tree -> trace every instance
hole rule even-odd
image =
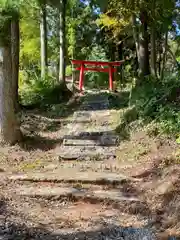
[[[150,66],[149,62],[151,61],[151,72],[153,76],[157,77],[157,64],[160,59],[160,73],[161,71],[163,55],[160,52],[158,56],[157,48],[161,49],[163,46],[162,40],[168,28],[173,30],[174,26],[174,22],[178,23],[178,18],[173,17],[177,14],[177,5],[174,0],[152,0],[148,1],[148,2],[144,0],[140,1],[132,0],[121,0],[119,1],[115,0],[103,2],[102,0],[95,0],[102,8],[104,12],[101,15],[100,21],[102,25],[104,32],[104,28],[109,30],[105,32],[111,32],[114,39],[114,42],[118,42],[120,38],[123,43],[125,43],[124,46],[126,46],[126,35],[129,38],[133,37],[134,41],[134,45],[136,48],[136,53],[138,61],[139,72],[140,76],[145,76],[150,74]],[[129,44],[128,48],[132,48]]]
[[[151,72],[152,76],[157,77],[157,63],[156,65],[157,60],[156,45],[156,25],[155,21],[156,17],[156,0],[152,0],[152,15],[150,28],[150,32],[151,48]]]
[[[138,51],[139,59],[139,66],[140,76],[146,76],[150,74],[149,67],[149,44],[148,23],[148,14],[146,9],[141,9],[140,12],[141,30],[139,33],[139,47]]]
[[[11,14],[9,17],[9,13],[8,9],[3,9],[0,14],[1,18],[1,26],[0,43],[0,55],[1,53],[0,60],[0,142],[4,142],[9,144],[13,144],[21,139],[21,135],[20,128],[15,110],[14,98],[15,94],[15,88],[12,87],[13,85],[14,78],[12,76],[12,67],[11,44]]]
[[[65,38],[66,33],[65,31],[65,27],[66,9],[66,0],[60,0],[59,15],[59,44],[60,42],[59,48],[60,46],[59,53],[59,80],[62,85],[65,85],[65,75],[66,59],[65,60],[66,55]]]
[[[41,77],[43,80],[46,76],[48,65],[47,48],[47,30],[46,13],[46,0],[43,0],[40,4],[40,29],[41,45]]]
[[[15,109],[17,113],[19,109],[18,100],[18,88],[19,70],[19,61],[20,43],[20,37],[19,20],[19,14],[17,11],[13,16],[11,23],[11,45],[12,63],[12,85],[14,97],[13,95],[13,98],[14,107]]]

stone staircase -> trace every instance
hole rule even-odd
[[[50,212],[47,218],[54,224],[52,232],[47,239],[102,239],[106,240],[121,239],[151,240],[156,239],[154,234],[150,231],[144,228],[144,218],[136,216],[138,211],[145,211],[147,207],[136,190],[129,191],[140,179],[136,179],[123,175],[121,170],[114,164],[116,160],[116,151],[119,141],[111,123],[111,114],[109,108],[108,95],[89,94],[86,97],[79,110],[73,114],[72,122],[67,125],[67,133],[64,137],[62,146],[57,149],[58,160],[54,163],[50,163],[40,170],[30,171],[26,173],[10,174],[5,175],[9,185],[6,190],[6,194],[15,196],[22,205],[34,199],[33,201],[45,201],[50,201],[53,206],[51,212],[55,211],[53,216]],[[109,230],[112,226],[117,226],[117,231],[113,230],[108,232],[107,230],[97,231],[93,235],[88,233],[80,234],[76,233],[79,231],[77,227],[71,227],[71,230],[75,235],[69,234],[66,226],[59,229],[56,218],[58,216],[64,217],[66,210],[71,212],[69,221],[73,216],[72,209],[76,208],[75,212],[82,211],[85,202],[88,204],[85,211],[89,211],[92,207],[96,209],[101,208],[94,216],[94,213],[89,213],[85,221],[80,217],[76,220],[84,226],[88,222],[88,226],[85,230],[93,228],[93,232],[96,227],[101,228],[103,222]],[[135,218],[143,222],[143,224],[138,224],[139,228],[127,228],[127,225],[133,226]],[[38,219],[42,213],[35,210],[33,217]],[[60,202],[66,203],[68,207],[58,207]],[[113,213],[111,216],[107,210],[108,205]],[[93,226],[96,217],[99,219],[97,223]],[[43,238],[30,238],[33,239],[46,239],[43,234]],[[128,224],[122,227],[124,221]],[[48,229],[50,225],[45,224]],[[60,213],[60,208],[64,211]],[[10,186],[13,185],[13,190]],[[62,233],[63,230],[66,234]]]
[[[85,100],[78,111],[74,113],[72,121],[67,127],[68,134],[65,137],[64,135],[63,146],[58,150],[59,158],[63,160],[76,159],[81,160],[99,159],[115,158],[115,152],[118,142],[118,138],[111,126],[110,122],[112,121],[110,111],[108,110],[109,104],[108,98],[106,95],[102,96],[94,95],[89,95]]]

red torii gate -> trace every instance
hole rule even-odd
[[[75,69],[80,71],[79,80],[79,89],[81,92],[83,87],[84,81],[84,72],[87,71],[104,72],[110,73],[109,74],[109,88],[111,92],[113,89],[113,73],[117,71],[118,70],[114,67],[120,66],[124,61],[109,62],[101,61],[95,61],[77,60],[72,60],[72,64],[75,65],[80,65]],[[106,67],[107,65],[107,68],[103,68]],[[90,65],[91,67],[88,66]]]

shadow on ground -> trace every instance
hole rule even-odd
[[[90,231],[82,231],[79,229],[78,231],[68,230],[68,225],[66,229],[60,229],[56,228],[56,230],[48,230],[48,224],[44,226],[40,224],[36,224],[36,227],[31,227],[32,223],[28,224],[24,223],[27,221],[26,217],[19,213],[14,209],[9,209],[6,205],[5,199],[0,202],[1,213],[0,230],[0,239],[27,240],[41,240],[39,239],[48,240],[53,240],[57,239],[62,240],[82,240],[86,239],[93,240],[107,239],[111,240],[116,239],[124,239],[129,240],[131,239],[142,240],[145,236],[147,240],[151,240],[155,239],[154,234],[147,228],[122,227],[115,224],[106,224],[106,226]],[[100,223],[99,221],[95,224],[99,225]],[[55,222],[51,224],[56,224]]]
[[[35,134],[32,136],[24,136],[24,140],[19,145],[23,150],[27,151],[40,150],[44,151],[48,151],[55,148],[58,144],[62,144],[63,140],[60,136],[59,139],[49,139],[51,138],[43,137]]]
[[[119,239],[123,240],[132,240],[130,239],[140,240],[144,239],[149,240],[153,240],[157,239],[161,240],[165,239],[170,240],[172,239],[179,240],[180,236],[172,237],[167,234],[159,235],[157,236],[165,236],[156,238],[154,233],[150,229],[150,224],[145,225],[140,228],[130,227],[126,227],[116,224],[109,222],[109,219],[102,220],[100,216],[93,223],[93,228],[97,230],[86,231],[82,231],[79,229],[76,231],[68,227],[68,222],[66,227],[62,228],[58,228],[55,222],[53,222],[49,225],[48,223],[41,224],[36,222],[36,224],[26,216],[16,210],[11,206],[9,209],[9,203],[3,198],[0,202],[0,210],[1,214],[0,225],[0,238],[4,240],[11,240],[9,239],[18,240],[47,240],[53,240],[57,239],[62,240],[82,240],[86,239],[91,240],[101,240],[99,239],[115,240]],[[139,214],[144,217],[148,217],[151,221],[152,224],[159,233],[163,230],[158,227],[163,219],[161,211],[159,210],[153,212],[149,209],[147,205],[143,206],[142,203],[134,203],[134,205],[120,209],[117,208],[117,210],[123,212],[121,213]],[[56,230],[54,230],[53,225],[56,226]],[[97,226],[101,226],[101,227],[97,229]]]
[[[54,119],[46,117],[42,117],[42,116],[38,114],[34,114],[30,113],[23,116],[22,123],[23,130],[30,133],[46,132],[55,132],[59,130],[63,127],[71,123],[72,121],[73,120],[67,120],[63,118],[61,119]],[[73,121],[74,124],[75,123],[89,123],[89,121]]]
[[[147,240],[151,240],[155,239],[155,238],[151,232],[147,229],[125,228],[119,226],[113,225],[109,226],[106,228],[99,229],[95,231],[79,232],[77,232],[66,234],[51,233],[42,228],[38,228],[28,229],[25,225],[19,226],[16,225],[12,223],[11,222],[10,231],[9,229],[10,235],[8,232],[5,234],[0,233],[0,236],[5,238],[2,239],[9,239],[18,240],[22,239],[41,240],[39,239],[48,240],[53,240],[57,239],[62,240],[82,240],[87,239],[91,240],[91,239],[95,240],[106,239],[113,240],[121,239],[119,238],[129,240],[131,239],[142,240],[145,236]]]
[[[102,131],[98,132],[82,132],[77,135],[65,135],[64,138],[65,139],[68,141],[69,140],[74,140],[74,144],[76,145],[76,140],[80,140],[80,142],[77,141],[78,146],[83,146],[87,144],[88,144],[88,146],[92,145],[92,146],[96,145],[101,146],[117,146],[118,144],[118,138],[113,131]],[[92,143],[91,144],[87,143],[86,144],[86,140],[92,141]]]
[[[67,101],[54,104],[49,104],[42,108],[39,107],[30,109],[26,108],[22,109],[23,111],[23,113],[27,113],[33,115],[33,114],[42,116],[43,117],[51,118],[53,119],[66,118],[74,113],[75,110],[79,107],[83,100],[83,97],[78,95],[74,95]]]
[[[86,111],[92,110],[95,111],[100,110],[104,110],[108,108],[109,110],[116,109],[122,109],[128,106],[129,98],[129,91],[123,91],[115,93],[113,92],[109,92],[93,93],[95,94],[88,93],[86,94],[81,98],[82,102],[86,103],[92,103],[93,107],[92,105],[91,109],[88,105],[86,108],[86,106],[81,110]],[[108,102],[108,106],[105,104],[104,106],[102,103],[106,98]]]

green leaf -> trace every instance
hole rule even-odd
[[[176,140],[177,143],[180,144],[180,135]]]

